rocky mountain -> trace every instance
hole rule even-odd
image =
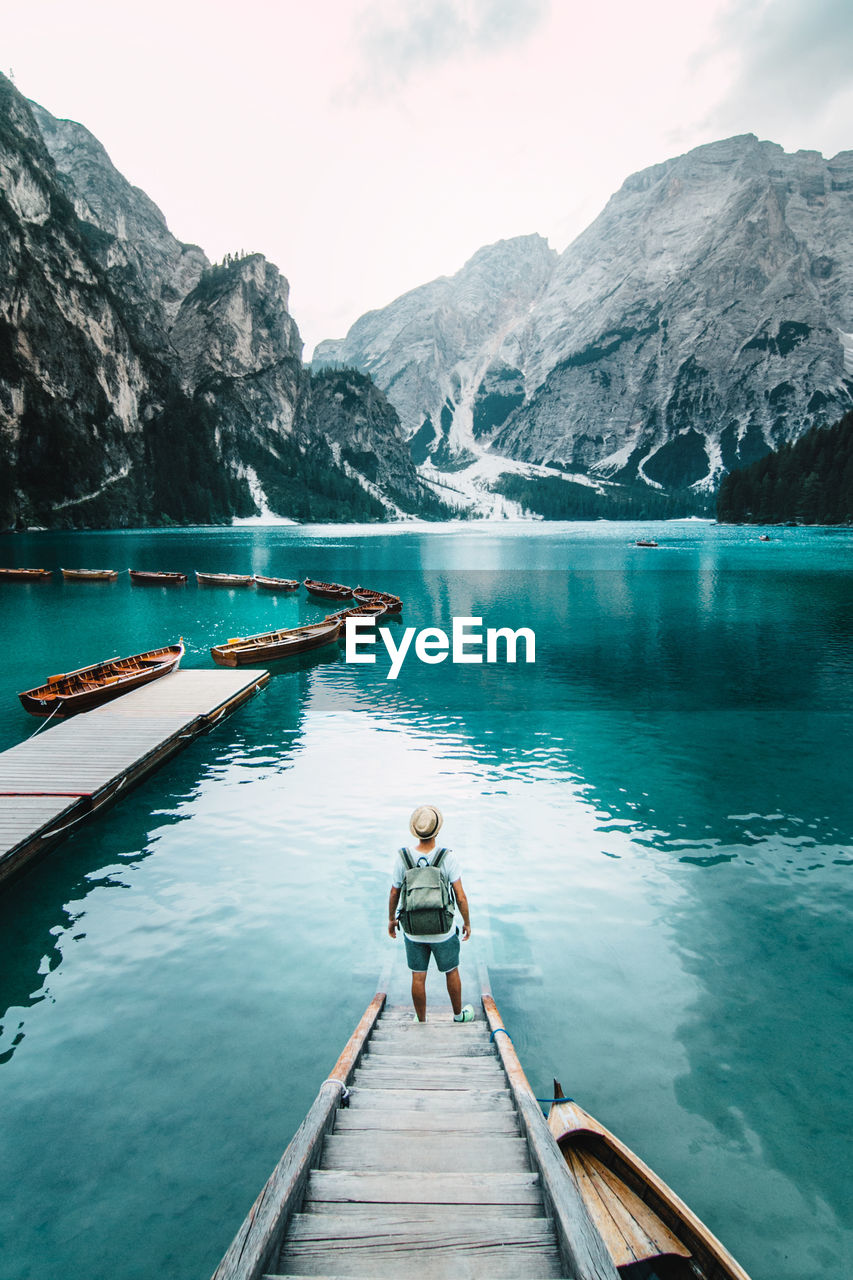
[[[176,241],[156,206],[117,172],[100,144],[80,124],[58,120],[22,98],[7,79],[0,81],[0,524],[91,527],[144,523],[220,521],[264,511],[299,519],[381,519],[404,512],[442,509],[416,473],[402,439],[397,413],[368,378],[320,379],[302,365],[302,341],[288,307],[288,281],[260,253],[212,266],[198,247]]]
[[[320,344],[314,360],[351,362],[374,376],[398,409],[415,459],[428,471],[452,467],[456,486],[470,476],[486,488],[502,467],[538,467],[543,475],[572,471],[604,493],[610,481],[664,490],[712,490],[722,474],[821,423],[835,421],[853,400],[853,151],[826,160],[816,152],[785,153],[780,146],[746,135],[701,147],[630,177],[594,222],[557,259],[536,236],[483,249],[456,277],[426,286],[359,320],[341,342]],[[493,301],[504,289],[512,301],[502,310]],[[419,361],[427,371],[419,389],[416,379]]]
[[[477,441],[502,424],[526,396],[519,338],[531,310],[544,293],[559,258],[542,237],[533,235],[504,241],[480,250],[451,278],[444,277],[408,293],[381,310],[368,313],[355,323],[344,340],[320,342],[313,356],[314,368],[350,364],[368,373],[388,393],[401,418],[415,461],[422,464],[429,456],[437,465],[456,469],[477,451]]]

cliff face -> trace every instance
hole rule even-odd
[[[0,521],[7,526],[19,517],[43,524],[54,511],[59,522],[71,521],[74,507],[88,501],[100,508],[125,505],[135,512],[140,504],[135,471],[144,451],[143,428],[156,414],[168,392],[168,375],[155,356],[143,347],[107,282],[97,256],[106,248],[103,232],[77,219],[28,105],[5,79],[0,78],[0,365],[0,436],[3,458]]]
[[[535,237],[482,250],[453,280],[436,281],[359,320],[344,340],[318,346],[317,361],[349,361],[373,375],[399,410],[417,461],[462,468],[476,452],[588,472],[598,476],[668,489],[712,487],[723,472],[820,423],[837,419],[851,403],[853,333],[853,151],[825,161],[817,152],[785,153],[782,148],[749,135],[705,146],[630,177],[595,222],[557,258],[540,242],[529,259]],[[510,304],[499,310],[493,300],[505,291]],[[454,298],[464,280],[464,305]]]
[[[119,174],[96,139],[80,125],[58,120],[23,99],[6,78],[0,77],[0,371],[0,524],[88,527],[170,521],[203,523],[256,513],[259,504],[278,514],[305,519],[379,519],[399,513],[401,493],[409,510],[416,509],[422,488],[402,443],[397,415],[367,379],[347,398],[347,410],[334,414],[334,441],[326,441],[327,415],[310,411],[316,398],[310,373],[301,364],[302,342],[288,308],[288,284],[275,266],[258,254],[212,267],[200,249],[175,240],[156,206]],[[371,452],[367,475],[340,452]],[[365,418],[372,423],[371,450],[360,450]]]
[[[439,464],[476,449],[476,439],[502,422],[524,397],[525,374],[520,370],[519,336],[533,304],[541,297],[558,259],[542,237],[535,235],[501,242],[480,250],[454,277],[436,280],[359,319],[344,340],[319,343],[313,361],[315,368],[338,364],[352,365],[370,374],[389,395],[400,416],[405,434],[413,440],[413,456],[419,463],[430,457]]]

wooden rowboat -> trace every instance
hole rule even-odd
[[[0,568],[0,580],[21,581],[44,581],[49,580],[52,576],[52,570],[37,568]]]
[[[118,571],[110,570],[66,569],[62,567],[61,571],[62,575],[65,580],[106,581],[113,581],[117,579],[118,575]]]
[[[363,604],[383,604],[387,613],[397,613],[402,610],[403,604],[401,598],[390,593],[376,591],[358,586],[354,590],[353,595],[356,600]]]
[[[583,1198],[586,1208],[618,1269],[629,1268],[644,1261],[657,1268],[656,1260],[665,1259],[660,1274],[671,1280],[750,1280],[746,1273],[711,1232],[657,1175],[601,1124],[571,1100],[552,1103],[547,1121]],[[564,1096],[558,1082],[554,1081],[554,1098]]]
[[[170,572],[148,571],[128,570],[131,582],[135,585],[180,585],[187,583],[187,575],[179,572]]]
[[[326,621],[321,623],[230,639],[226,643],[210,648],[211,656],[218,665],[233,667],[250,664],[254,662],[276,660],[289,657],[337,640],[340,623]]]
[[[122,658],[114,658],[68,673],[52,676],[42,685],[19,694],[22,705],[31,714],[42,717],[54,716],[63,717],[89,710],[176,670],[184,653],[183,641],[173,645]]]
[[[381,604],[371,604],[369,605],[360,605],[352,608],[341,610],[326,616],[325,622],[330,623],[335,622],[340,624],[341,630],[339,638],[345,639],[345,627],[347,618],[379,618],[386,612],[385,606]]]
[[[293,580],[275,577],[268,577],[255,575],[254,580],[255,584],[259,587],[271,590],[286,591],[292,591],[297,589],[300,585],[299,580]]]
[[[639,539],[634,543],[638,547],[656,548],[659,544],[653,540],[647,540]]]
[[[217,574],[201,573],[196,570],[195,574],[198,585],[216,585],[230,587],[248,587],[254,584],[253,575]]]
[[[350,599],[353,595],[352,589],[342,584],[329,583],[311,579],[305,579],[304,584],[309,593],[322,598],[337,599]]]

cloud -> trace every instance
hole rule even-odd
[[[725,11],[718,23],[718,40],[704,58],[720,57],[732,65],[732,76],[727,90],[708,121],[718,132],[747,129],[762,131],[792,127],[802,133],[817,127],[837,97],[853,90],[853,9],[850,0],[767,0],[761,5],[752,0],[738,0]],[[849,129],[846,114],[841,126]]]
[[[362,11],[357,22],[357,40],[372,88],[380,89],[404,82],[415,72],[474,54],[490,54],[523,42],[541,23],[550,9],[550,0],[405,0],[401,6],[383,0]]]

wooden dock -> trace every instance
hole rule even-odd
[[[176,672],[82,715],[74,716],[0,754],[0,884],[42,855],[70,833],[247,700],[270,678],[266,670],[188,670]]]
[[[485,989],[475,1021],[456,1025],[449,1012],[430,1012],[427,1024],[413,1024],[411,1006],[388,1006],[383,992],[375,997],[215,1273],[214,1280],[290,1280],[296,1276],[370,1278],[411,1274],[422,1280],[522,1279],[618,1280],[618,1274],[530,1088],[490,993]]]

